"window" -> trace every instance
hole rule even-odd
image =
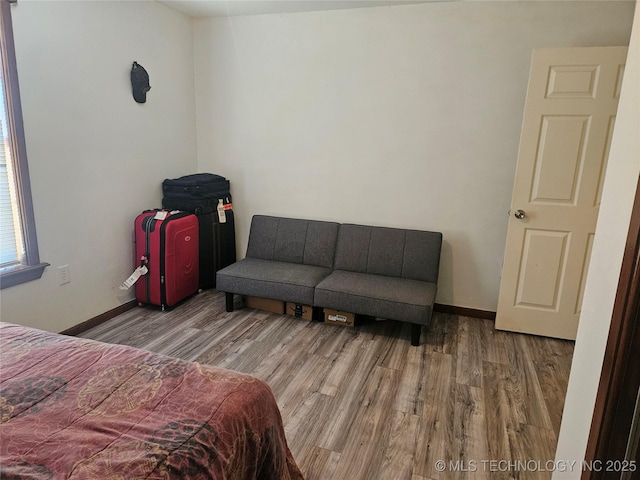
[[[8,0],[0,0],[0,51],[1,55],[0,70],[0,248],[0,288],[5,288],[21,283],[40,278],[44,269],[48,264],[40,262],[39,258],[27,162],[14,47],[10,5]]]

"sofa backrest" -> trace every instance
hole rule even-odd
[[[340,270],[391,276],[437,283],[442,240],[442,234],[438,232],[423,231],[347,224],[342,224],[339,229],[334,268]]]
[[[255,215],[252,219],[246,257],[310,265],[332,268],[334,259],[339,223],[330,222]]]

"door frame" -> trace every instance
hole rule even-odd
[[[632,212],[610,327],[585,457],[586,462],[613,460],[624,460],[633,420],[640,381],[640,309],[640,179],[639,179]],[[610,478],[620,478],[621,472],[591,471],[583,471],[581,480],[590,480]]]

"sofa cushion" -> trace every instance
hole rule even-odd
[[[252,220],[246,257],[332,268],[338,231],[338,224],[334,222],[329,222],[255,215]]]
[[[342,224],[339,229],[334,266],[336,270],[382,275],[437,283],[442,239],[442,234],[438,232],[421,231],[347,224]]]
[[[438,232],[408,230],[406,233],[403,255],[402,277],[405,278],[437,283],[438,279],[442,240],[442,233]]]
[[[368,255],[371,232],[371,228],[366,226],[356,225],[340,225],[338,236],[334,265],[335,269],[366,273]]]
[[[238,294],[256,296],[310,305],[314,305],[314,287],[322,280],[331,273],[331,269],[322,267],[254,258],[246,258],[218,271],[216,278],[216,288],[221,291]]]
[[[252,217],[246,255],[247,257],[258,258],[269,260],[273,260],[275,245],[275,241],[278,229],[279,219],[275,217],[256,215]]]
[[[315,305],[338,310],[425,325],[429,324],[437,287],[435,283],[403,278],[391,277],[364,273],[336,270],[317,285],[315,292]]]

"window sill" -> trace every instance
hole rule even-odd
[[[10,269],[0,274],[0,289],[3,289],[23,283],[38,279],[42,276],[44,269],[50,264],[46,263],[39,263],[39,264],[28,266],[23,266]]]

